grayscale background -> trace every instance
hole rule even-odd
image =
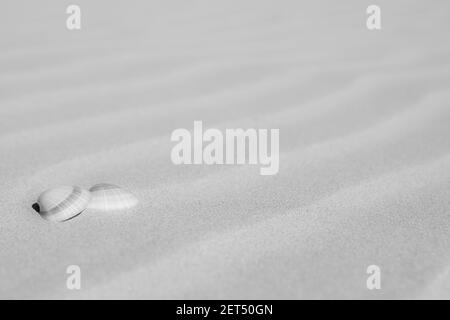
[[[2,0],[0,4],[0,298],[65,298],[69,299],[148,298],[296,299],[307,298],[450,298],[450,2],[418,0],[328,1],[273,0],[49,1]],[[170,159],[172,130],[193,127],[193,120],[201,120],[209,128],[280,128],[280,170],[277,176],[260,176],[258,166],[174,166]],[[67,223],[55,224],[43,219],[30,207],[43,190],[62,185],[77,185],[86,188],[101,182],[115,183],[133,192],[141,203],[132,211],[104,214],[87,211]],[[66,27],[66,7],[77,3],[82,9],[82,30],[69,32]],[[371,3],[381,6],[382,30],[370,32],[366,27],[366,9]],[[79,264],[82,274],[82,290],[66,289],[66,267]],[[380,266],[382,290],[367,290],[367,266]]]

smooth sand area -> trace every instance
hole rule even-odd
[[[336,1],[262,0],[190,1],[77,1],[82,10],[82,30],[66,30],[66,1],[5,1],[0,3],[0,298],[200,298],[287,298],[450,298],[450,2],[417,0]],[[276,176],[259,176],[259,166],[174,166],[170,159],[172,130],[192,127],[194,120],[202,120],[205,126],[217,128],[280,128],[280,170]],[[102,181],[124,186],[140,199],[140,205],[131,211],[108,214],[88,211],[67,223],[55,224],[44,220],[30,208],[42,190],[61,185],[77,185],[87,188]],[[366,27],[366,7],[373,2],[382,8],[382,30],[370,32]],[[82,290],[73,291],[66,289],[66,267],[79,264],[82,272]],[[366,267],[375,264],[382,269],[382,290],[366,289]]]

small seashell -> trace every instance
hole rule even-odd
[[[88,206],[91,196],[88,191],[76,186],[63,186],[43,192],[39,197],[37,202],[32,207],[45,219],[51,221],[61,222],[69,220],[81,214]]]
[[[138,200],[135,196],[121,188],[115,185],[103,183],[94,185],[89,191],[91,192],[91,200],[87,208],[102,211],[113,211],[129,209],[137,205],[138,204]]]

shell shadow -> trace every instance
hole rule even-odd
[[[34,203],[32,206],[33,209],[38,213],[40,213],[40,207],[38,203]]]

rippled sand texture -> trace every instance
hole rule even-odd
[[[372,1],[382,7],[382,31],[370,33],[365,26],[367,4],[363,1],[249,1],[77,1],[82,10],[82,31],[69,32],[65,26],[67,3],[59,1],[8,1],[0,3],[0,298],[450,298],[450,242],[450,1]],[[260,176],[256,166],[174,166],[170,160],[170,133],[178,127],[192,128],[194,120],[203,120],[205,126],[220,128],[280,128],[280,173],[275,176]],[[111,182],[131,190],[142,202],[131,212],[104,214],[88,212],[65,224],[52,224],[40,218],[30,207],[41,191],[53,186],[73,184],[88,187],[100,182]],[[71,291],[66,288],[66,267],[79,264],[82,271],[82,291]],[[366,268],[375,263],[382,271],[382,290],[366,289]]]

